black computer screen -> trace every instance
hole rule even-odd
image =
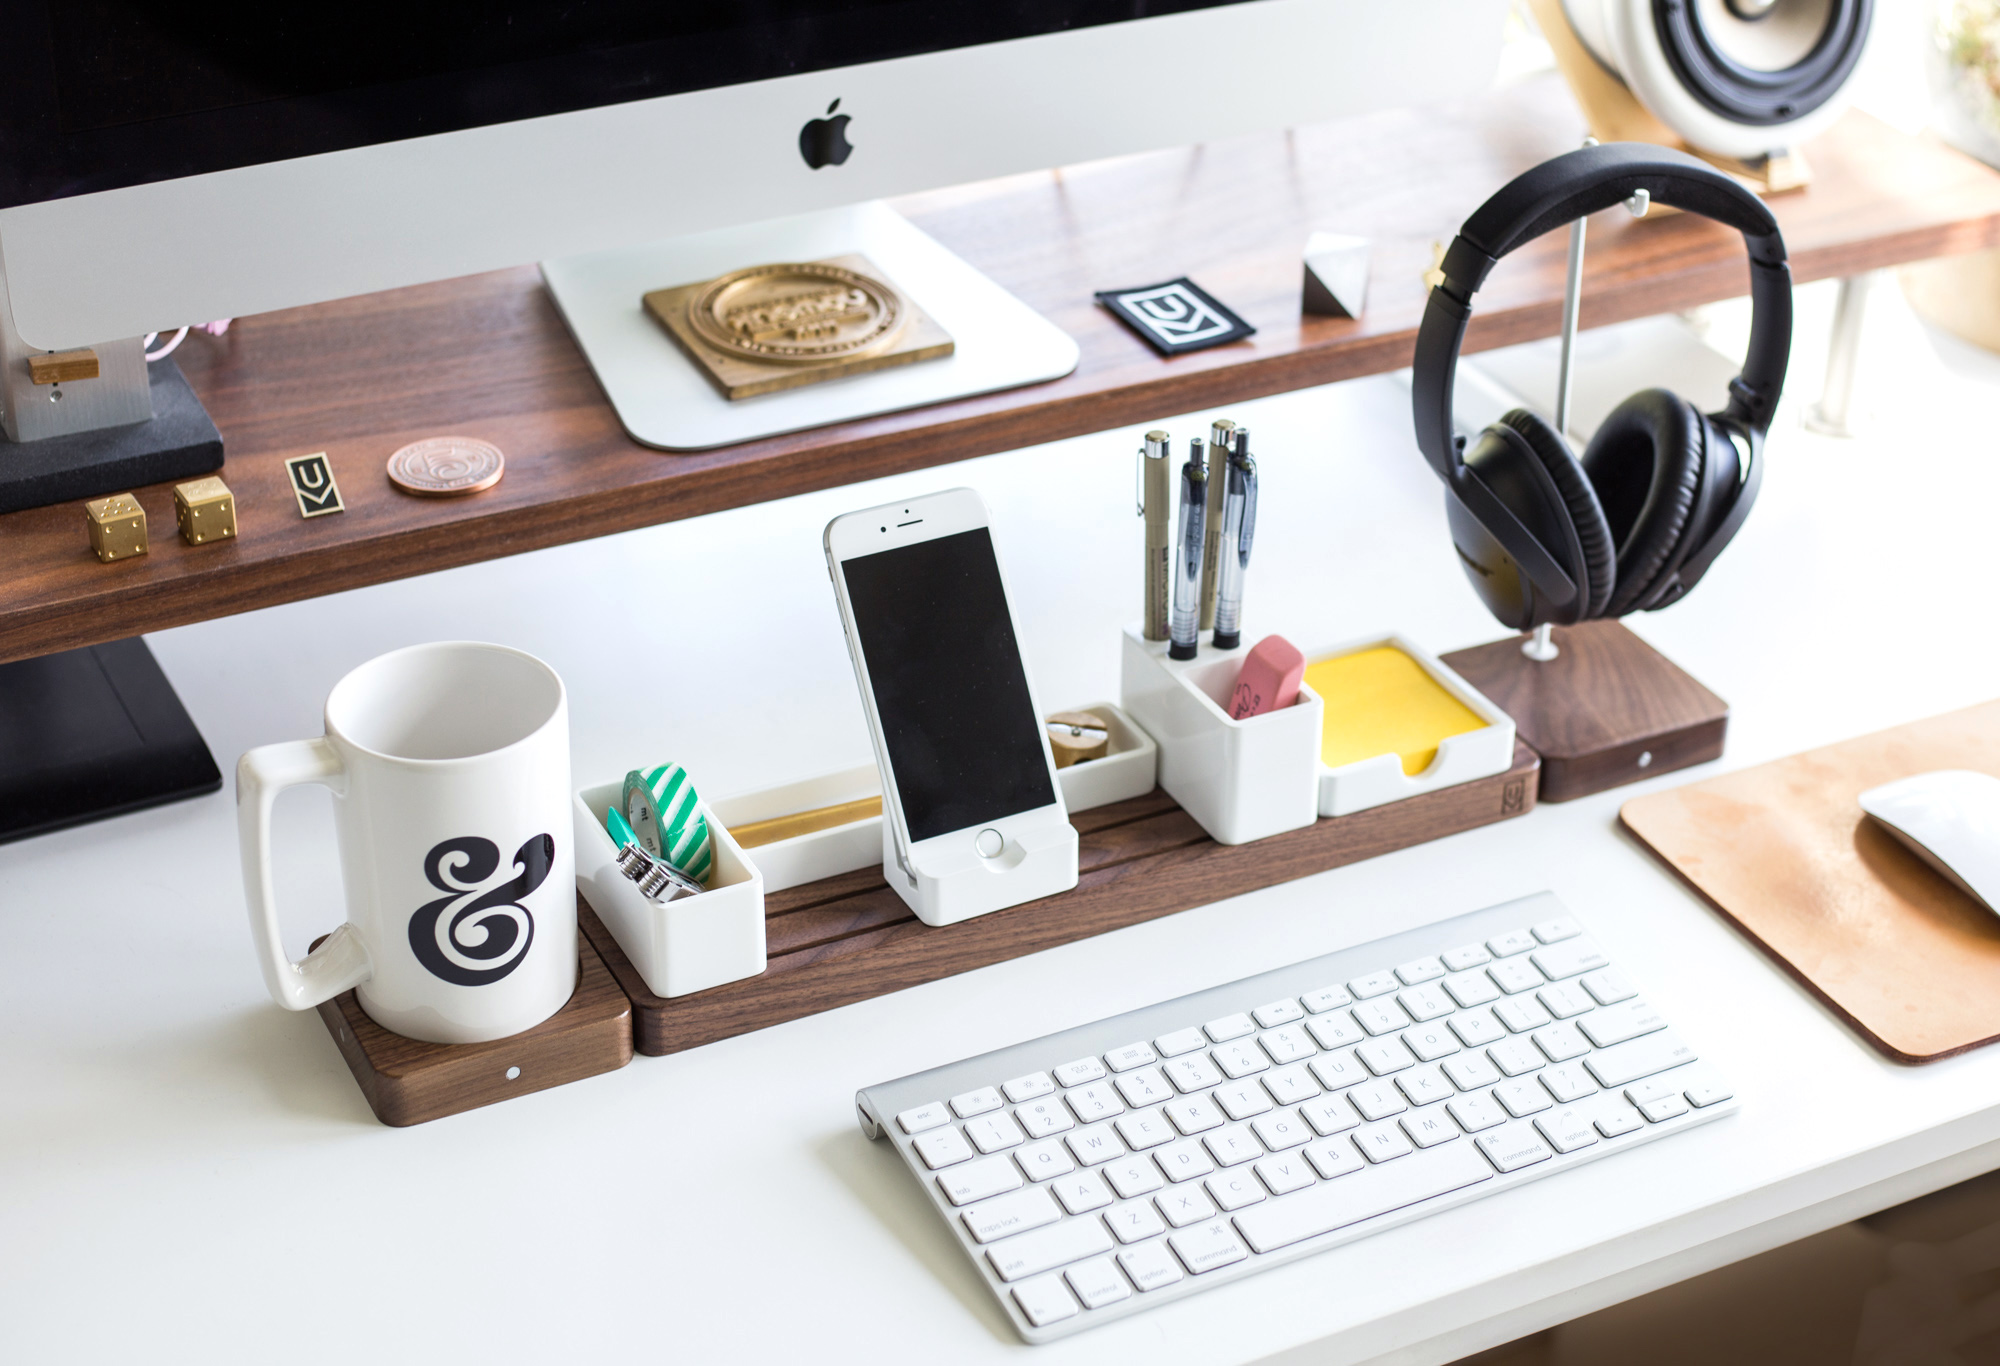
[[[849,600],[910,837],[916,842],[1054,803],[1042,726],[1034,710],[988,530],[979,528],[841,562]]]
[[[450,2],[390,5],[371,0],[234,7],[109,0],[0,0],[0,208],[277,160],[843,66],[1205,8],[1244,0],[962,0],[565,0],[532,4]],[[1174,73],[1157,73],[1161,99],[1182,88]]]

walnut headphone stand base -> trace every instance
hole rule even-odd
[[[1518,737],[1541,757],[1539,801],[1562,802],[1718,758],[1722,754],[1729,710],[1725,702],[1614,619],[1553,627],[1556,659],[1539,664],[1522,653],[1523,634],[1441,656],[1443,661],[1515,719]]]

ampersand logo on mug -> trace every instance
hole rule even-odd
[[[499,865],[499,849],[492,841],[476,836],[451,838],[435,845],[424,859],[424,872],[431,885],[449,894],[422,906],[411,916],[408,931],[412,951],[425,968],[444,981],[465,986],[487,985],[503,979],[525,960],[534,935],[534,917],[521,903],[548,878],[556,851],[553,838],[544,833],[527,840],[513,857],[514,876],[496,885],[489,885]]]

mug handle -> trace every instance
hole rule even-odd
[[[282,947],[271,872],[270,819],[276,797],[287,788],[306,783],[319,783],[341,795],[347,774],[333,746],[324,738],[267,745],[245,752],[237,766],[238,825],[244,882],[251,926],[268,989],[276,1003],[296,1012],[312,1008],[369,979],[374,971],[366,948],[355,926],[344,922],[302,961],[287,960]]]

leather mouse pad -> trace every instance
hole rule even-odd
[[[1858,794],[1874,786],[1932,769],[1968,769],[2000,775],[2000,701],[1994,701],[1628,802],[1620,810],[1623,823],[1730,920],[1882,1051],[1903,1062],[1926,1062],[2000,1039],[2000,918],[1934,871],[1860,811]]]

